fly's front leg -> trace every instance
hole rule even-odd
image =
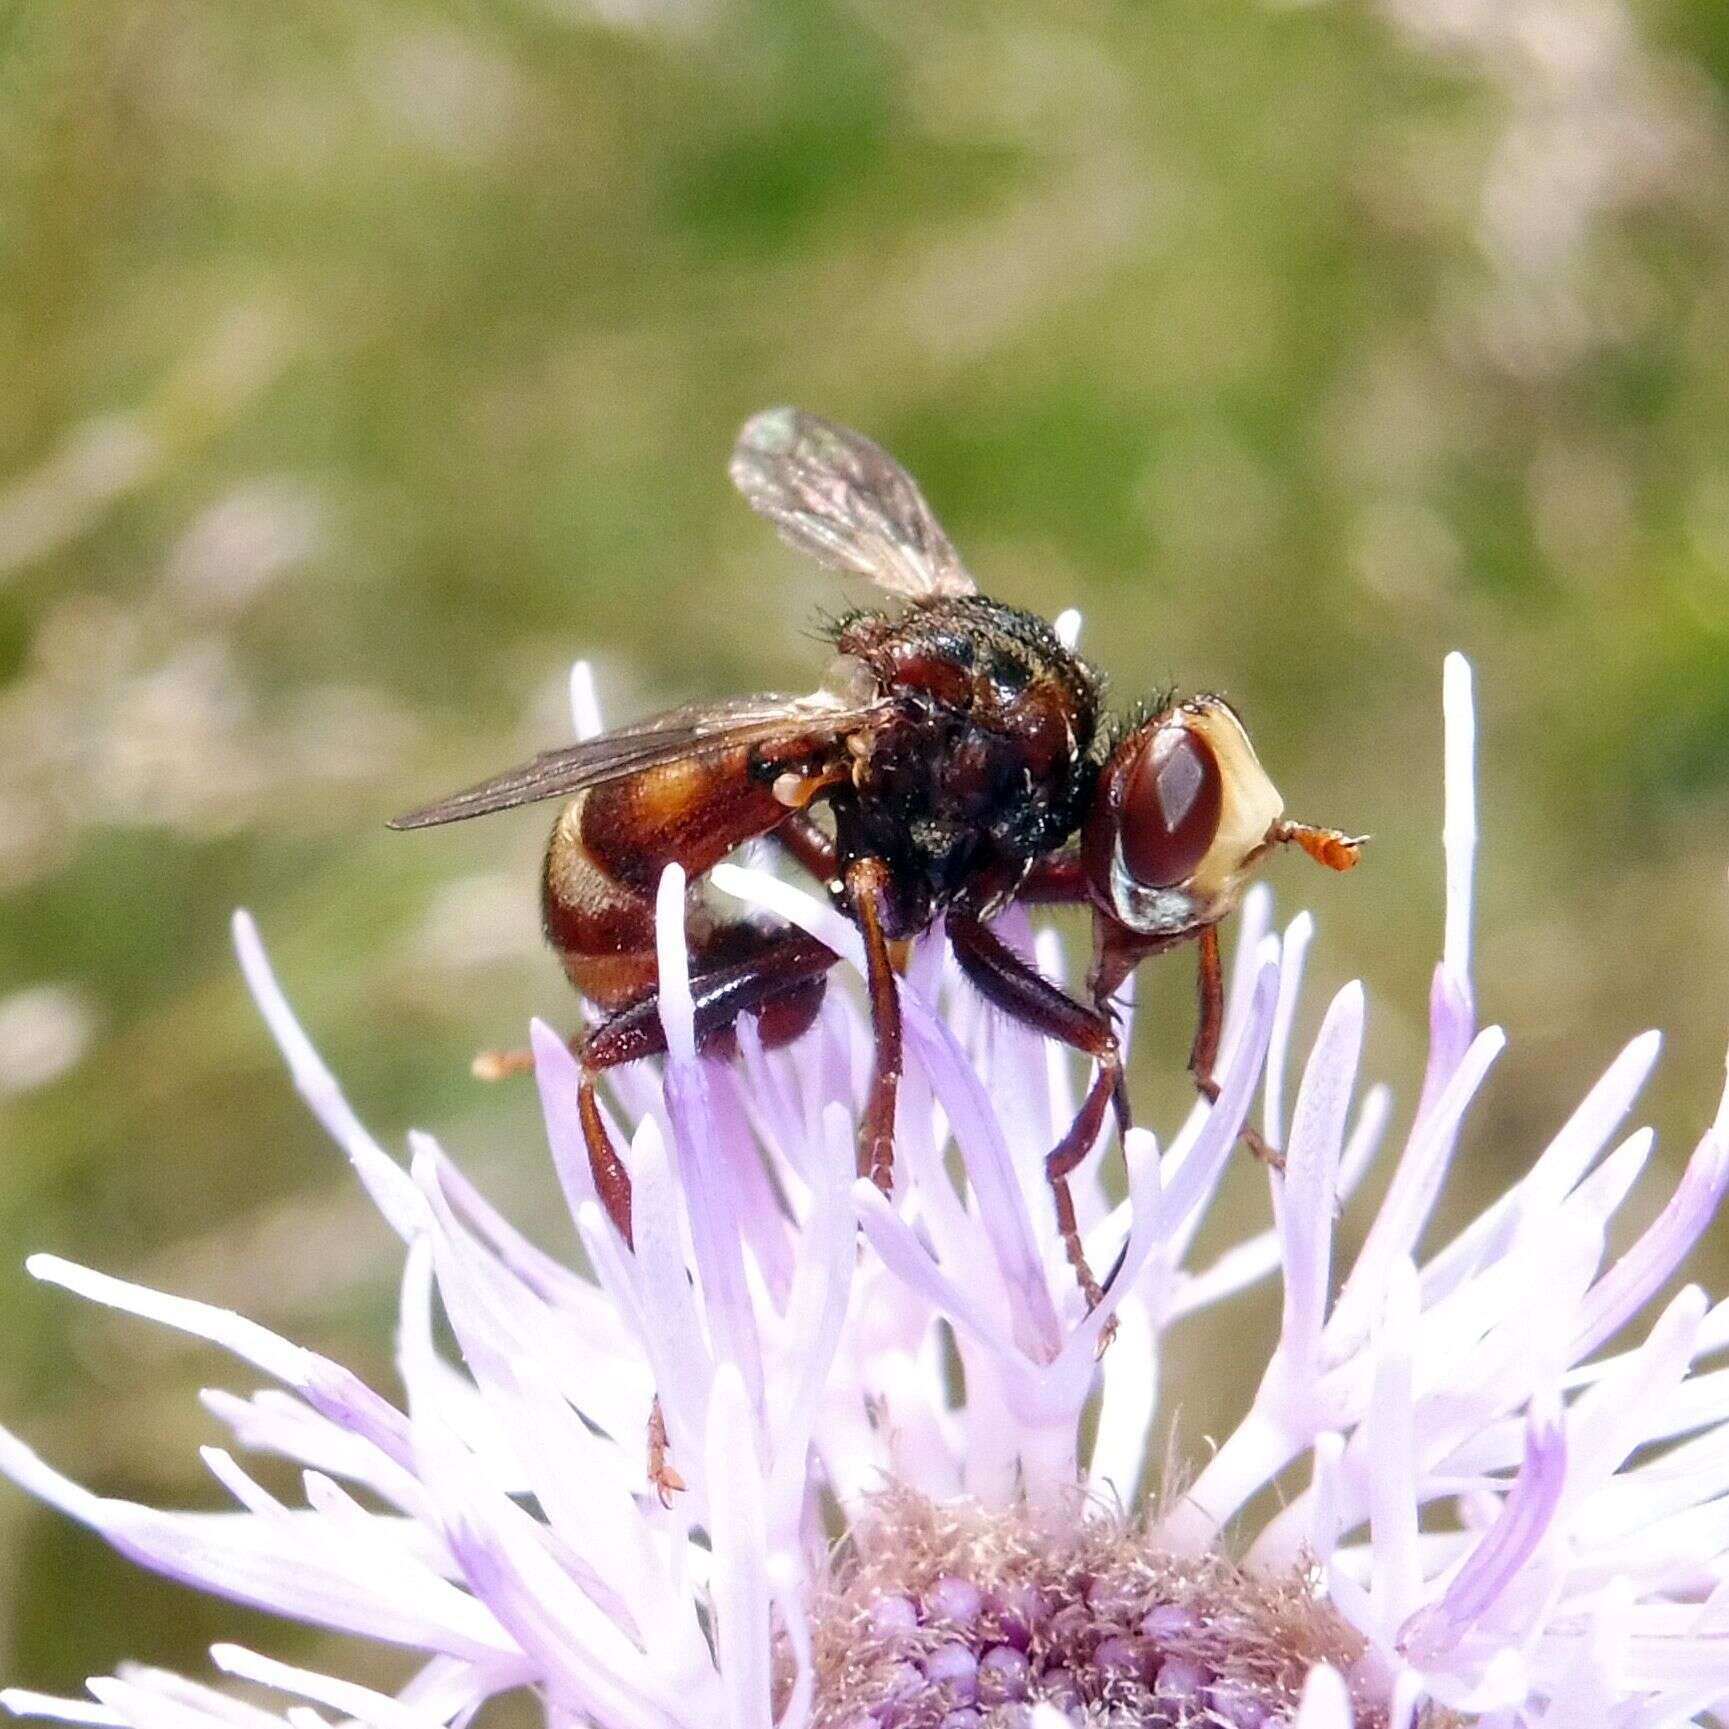
[[[1198,975],[1199,1018],[1188,1065],[1199,1093],[1211,1103],[1217,1104],[1221,1089],[1215,1073],[1223,1029],[1224,1013],[1223,973],[1217,925],[1208,925],[1200,932]],[[1285,1162],[1282,1153],[1268,1143],[1253,1127],[1245,1123],[1238,1136],[1255,1158],[1272,1169],[1283,1171]]]
[[[1099,1306],[1104,1293],[1087,1262],[1068,1179],[1094,1146],[1113,1105],[1122,1133],[1128,1129],[1128,1111],[1120,1051],[1109,1014],[1077,1003],[1014,952],[979,919],[951,911],[947,931],[957,960],[969,979],[991,1003],[1045,1037],[1054,1038],[1094,1059],[1096,1074],[1070,1127],[1047,1156],[1045,1167],[1065,1251],[1090,1309]]]
[[[866,857],[849,864],[844,879],[846,897],[865,941],[867,986],[874,1042],[873,1070],[858,1142],[858,1175],[868,1177],[886,1195],[892,1194],[893,1146],[896,1107],[903,1064],[903,1040],[897,981],[883,924],[889,872],[881,860]]]

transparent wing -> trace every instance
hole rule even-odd
[[[730,477],[751,507],[774,522],[785,541],[831,567],[864,575],[890,591],[911,600],[971,595],[977,588],[911,476],[880,447],[855,431],[791,407],[777,407],[755,415],[741,430],[730,465]]]
[[[392,829],[415,829],[455,822],[556,797],[567,797],[592,786],[629,777],[664,764],[748,745],[784,742],[795,751],[815,748],[868,719],[876,705],[847,706],[822,693],[809,696],[760,695],[675,709],[563,749],[542,753],[531,761],[389,822]]]

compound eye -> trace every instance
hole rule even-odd
[[[1177,722],[1159,728],[1129,775],[1120,806],[1122,858],[1129,874],[1148,888],[1172,888],[1190,878],[1209,852],[1219,827],[1223,798],[1222,776],[1218,761],[1207,741],[1187,725]]]

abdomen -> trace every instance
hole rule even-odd
[[[624,1007],[653,989],[656,977],[654,915],[659,879],[667,864],[680,863],[688,877],[687,930],[694,962],[726,947],[731,921],[718,920],[704,908],[697,880],[744,841],[772,830],[790,813],[753,774],[749,748],[711,756],[694,757],[583,791],[561,811],[548,845],[543,878],[543,913],[546,933],[575,989],[608,1011]]]

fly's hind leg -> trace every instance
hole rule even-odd
[[[755,1013],[764,1045],[772,1048],[789,1042],[810,1025],[821,1004],[828,970],[839,958],[822,944],[798,931],[768,932],[740,924],[726,931],[734,949],[748,945],[753,952],[695,973],[691,982],[698,1046],[711,1047],[729,1037],[740,1013]],[[595,1084],[598,1073],[666,1050],[657,988],[653,988],[571,1043],[581,1065],[579,1113],[590,1169],[603,1207],[627,1248],[634,1251],[631,1179],[601,1115]],[[670,1460],[665,1417],[657,1395],[651,1407],[647,1434],[648,1478],[663,1506],[687,1484]]]
[[[1223,1028],[1224,1012],[1223,974],[1217,925],[1208,925],[1199,933],[1198,985],[1199,1018],[1188,1064],[1198,1092],[1211,1103],[1217,1104],[1221,1089],[1215,1074]],[[1251,1125],[1243,1124],[1238,1137],[1257,1160],[1271,1169],[1283,1171],[1285,1163],[1282,1153],[1267,1142]]]
[[[727,1041],[740,1014],[755,1014],[763,1044],[772,1049],[790,1042],[809,1027],[821,1005],[828,971],[839,959],[833,951],[804,932],[739,925],[726,928],[704,945],[703,959],[731,949],[730,958],[701,968],[690,978],[698,1048],[713,1049]],[[631,1245],[629,1175],[606,1130],[595,1093],[595,1078],[608,1070],[666,1051],[657,986],[651,988],[571,1043],[582,1069],[579,1106],[590,1166],[604,1206],[627,1246]]]
[[[1071,1125],[1047,1157],[1045,1167],[1065,1251],[1090,1309],[1098,1306],[1105,1294],[1087,1262],[1068,1179],[1097,1141],[1109,1110],[1114,1108],[1120,1133],[1127,1133],[1129,1118],[1120,1052],[1111,1019],[1105,1012],[1083,1006],[1041,975],[977,918],[951,912],[947,931],[958,962],[969,979],[991,1003],[1045,1037],[1054,1038],[1094,1059],[1098,1070]],[[1109,1330],[1100,1340],[1101,1350],[1110,1337]]]

